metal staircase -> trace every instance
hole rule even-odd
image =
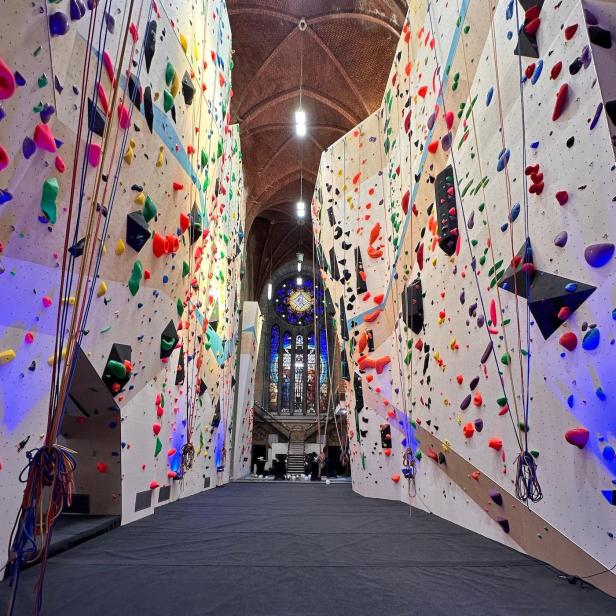
[[[288,449],[287,472],[292,475],[302,475],[304,471],[305,444],[303,440],[290,440],[289,443]]]

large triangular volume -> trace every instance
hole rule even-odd
[[[523,25],[520,29],[518,36],[518,42],[514,50],[514,54],[526,57],[538,58],[540,57],[536,35],[534,32],[528,32],[527,27],[533,20],[537,18],[541,10],[544,0],[519,0],[519,3],[525,12]],[[510,18],[515,18],[516,7],[512,1],[507,16]],[[530,8],[534,10],[529,12]]]
[[[213,428],[217,427],[220,423],[221,419],[221,410],[220,399],[219,399],[216,405],[215,411],[212,420],[211,424]]]
[[[528,300],[530,310],[545,339],[549,338],[564,322],[569,315],[574,313],[596,289],[596,287],[545,272],[537,271],[531,287]],[[563,307],[567,309],[563,314]]]
[[[454,181],[453,169],[450,164],[437,175],[435,185],[436,212],[438,228],[439,246],[447,255],[452,256],[455,252],[458,239],[458,227],[455,184]]]
[[[185,377],[184,355],[184,351],[183,346],[180,351],[176,372],[175,385],[181,385],[184,383]]]
[[[161,335],[160,348],[160,358],[163,359],[168,358],[172,353],[179,340],[179,338],[174,324],[172,320],[170,320]]]
[[[358,245],[355,249],[355,258],[356,280],[356,289],[358,294],[367,292],[367,285],[365,281],[366,276],[365,275],[361,253],[361,249]]]
[[[341,358],[341,378],[346,381],[350,383],[350,375],[347,358],[346,351],[347,350],[343,350]]]
[[[114,343],[111,348],[105,368],[102,376],[102,380],[113,395],[117,395],[130,380],[131,372],[130,365],[132,354],[132,348],[128,345],[118,343]]]
[[[513,264],[509,266],[500,279],[499,287],[512,293],[517,293],[519,297],[527,298],[527,290],[531,288],[535,275],[534,263],[530,241],[527,239],[518,252],[513,260]],[[490,275],[499,276],[499,265],[503,262],[498,262],[490,273]]]
[[[203,229],[202,217],[196,203],[194,203],[191,209],[191,222],[189,230],[190,244],[195,243],[202,233]]]
[[[341,296],[339,304],[339,315],[341,336],[343,340],[348,341],[349,337],[348,327],[346,317],[346,312],[343,299]]]
[[[422,330],[424,322],[423,297],[421,280],[419,276],[403,291],[402,297],[403,319],[405,323],[415,334],[419,334]]]
[[[330,274],[333,279],[337,281],[340,280],[340,274],[338,264],[334,247],[332,247],[329,252],[330,270]]]
[[[148,226],[148,224],[142,212],[138,210],[130,213],[127,216],[126,233],[126,243],[137,252],[139,252],[150,238],[151,235]]]

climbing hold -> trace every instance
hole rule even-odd
[[[503,498],[501,493],[495,490],[493,490],[489,492],[489,496],[493,502],[500,506],[504,505],[503,504]]]
[[[55,139],[49,125],[40,122],[35,128],[33,140],[37,147],[48,152],[53,153],[57,152],[57,147]]]
[[[16,82],[13,73],[1,57],[0,58],[0,100],[6,100],[12,96],[16,89]]]
[[[146,68],[148,73],[149,73],[152,61],[156,48],[157,21],[151,20],[146,27],[144,39],[144,54],[146,62]]]
[[[554,245],[561,248],[565,246],[566,244],[568,239],[568,235],[567,231],[562,231],[555,237],[554,241]]]
[[[497,451],[499,451],[502,449],[503,443],[502,439],[494,437],[489,440],[488,445],[491,448]]]
[[[588,351],[595,350],[598,346],[600,342],[600,332],[598,328],[594,327],[589,330],[584,336],[582,341],[582,345],[583,349]]]
[[[583,449],[587,443],[589,439],[589,431],[585,428],[581,427],[577,427],[567,431],[565,434],[565,438],[567,442],[579,448],[579,449]]]
[[[159,487],[159,485],[157,481],[153,481],[149,484],[149,488],[152,490],[153,490]]]
[[[100,144],[90,143],[88,148],[87,155],[88,163],[93,167],[97,167],[100,163],[102,154],[102,150]]]
[[[567,105],[568,101],[568,85],[564,82],[559,89],[557,95],[552,115],[552,121],[558,120],[564,111]]]
[[[118,239],[117,243],[116,244],[115,252],[117,256],[121,256],[124,253],[125,249],[125,245],[122,239]]]
[[[161,424],[156,422],[154,424],[153,422],[152,428],[153,434],[157,436],[160,433],[161,429]]]
[[[467,422],[463,427],[463,433],[466,438],[470,438],[474,435],[475,431],[475,427],[473,423],[474,422]]]
[[[566,332],[560,336],[559,343],[568,350],[572,351],[576,348],[578,340],[576,334],[572,332]]]
[[[8,363],[15,359],[16,355],[15,351],[12,349],[5,349],[7,350],[0,351],[0,365],[3,365]]]
[[[560,191],[555,194],[558,203],[562,206],[563,206],[568,202],[569,196],[567,191]]]
[[[108,469],[108,467],[106,463],[102,462],[98,462],[96,465],[96,468],[99,473],[106,473]]]
[[[69,30],[70,26],[68,18],[64,13],[60,12],[55,12],[49,15],[49,28],[51,36],[61,36],[66,34]]]
[[[598,243],[587,247],[584,252],[585,259],[590,266],[596,268],[602,267],[604,265],[609,262],[613,255],[615,250],[615,245],[611,243]]]
[[[500,517],[496,517],[495,520],[501,527],[505,533],[509,533],[510,531],[510,527],[509,523],[507,519]]]
[[[57,221],[57,211],[56,202],[59,192],[59,187],[57,179],[53,178],[49,178],[44,182],[41,199],[41,209],[48,221],[53,224]]]
[[[395,483],[397,483],[399,482],[401,477],[400,474],[392,474],[391,476],[391,480]]]
[[[134,263],[131,276],[128,283],[128,286],[132,296],[136,295],[139,289],[141,280],[143,277],[143,267],[142,262],[138,260]]]

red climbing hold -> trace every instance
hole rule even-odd
[[[428,150],[431,154],[435,154],[437,152],[439,144],[439,139],[435,140],[428,145]]]
[[[566,332],[560,336],[559,343],[569,351],[573,351],[577,347],[578,339],[575,333],[571,332]]]
[[[565,438],[567,442],[579,448],[579,449],[583,449],[587,443],[589,439],[589,431],[585,428],[581,427],[577,427],[567,431],[565,434]]]
[[[184,213],[180,213],[180,227],[183,234],[188,228],[190,224],[190,220],[189,216]]]
[[[531,35],[535,34],[540,26],[541,20],[538,16],[530,21],[524,26],[524,30],[526,34]]]
[[[8,154],[6,150],[0,145],[0,171],[2,171],[9,165],[10,161],[9,155]]]
[[[562,61],[558,61],[552,68],[550,74],[551,79],[554,80],[558,77],[562,69]]]
[[[159,487],[159,485],[157,481],[153,481],[149,484],[149,488],[152,490],[153,490]]]
[[[568,101],[568,83],[563,83],[559,89],[557,95],[556,100],[553,111],[552,117],[552,121],[558,120],[564,111]]]
[[[452,111],[448,111],[445,115],[445,119],[447,128],[449,130],[452,128],[454,120],[454,115]]]
[[[571,25],[566,27],[564,32],[565,38],[567,41],[571,40],[577,31],[578,27],[578,24],[573,24]]]
[[[165,245],[166,241],[164,237],[157,232],[155,232],[153,238],[153,243],[152,241],[153,248],[153,252],[156,257],[161,257],[165,252]]]
[[[385,448],[383,451],[384,455],[389,457],[389,455],[390,457],[392,452],[391,448]]]
[[[35,128],[33,141],[41,149],[53,153],[57,152],[57,147],[51,128],[47,124],[39,123]]]
[[[377,305],[382,303],[384,298],[384,294],[379,294],[373,297],[373,299],[374,303],[377,304]]]
[[[401,204],[403,211],[405,215],[408,213],[408,208],[410,197],[410,191],[407,190],[402,199]]]
[[[421,86],[418,91],[418,95],[423,98],[425,97],[427,93],[428,87],[424,85],[425,86]]]
[[[555,196],[558,202],[561,206],[564,206],[568,201],[569,196],[567,191],[558,191]]]
[[[503,443],[502,439],[494,437],[489,440],[488,445],[491,448],[497,451],[499,451],[502,449]]]
[[[369,240],[369,244],[373,244],[378,238],[381,232],[381,230],[380,223],[376,223],[372,229],[371,230]]]
[[[463,427],[463,431],[464,435],[467,439],[472,437],[474,435],[475,431],[474,423],[472,422],[467,422]]]
[[[570,317],[571,313],[571,309],[567,306],[563,306],[559,311],[557,315],[557,316],[561,321],[565,321]]]
[[[152,430],[155,436],[156,434],[156,436],[160,433],[161,429],[161,424],[156,422],[152,426]]]
[[[375,311],[365,316],[364,317],[364,321],[370,323],[376,321],[376,320],[380,315],[382,311],[380,310],[375,310]]]
[[[400,474],[392,474],[391,479],[393,482],[398,483],[400,480]]]
[[[173,183],[173,190],[176,191],[180,191],[184,189],[184,185],[182,183],[175,181]]]

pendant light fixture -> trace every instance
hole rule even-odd
[[[303,138],[307,133],[307,117],[302,105],[303,60],[303,46],[304,40],[303,33],[307,27],[306,21],[302,18],[299,23],[300,37],[300,77],[299,92],[300,98],[299,103],[299,107],[295,112],[295,121],[296,135]]]

